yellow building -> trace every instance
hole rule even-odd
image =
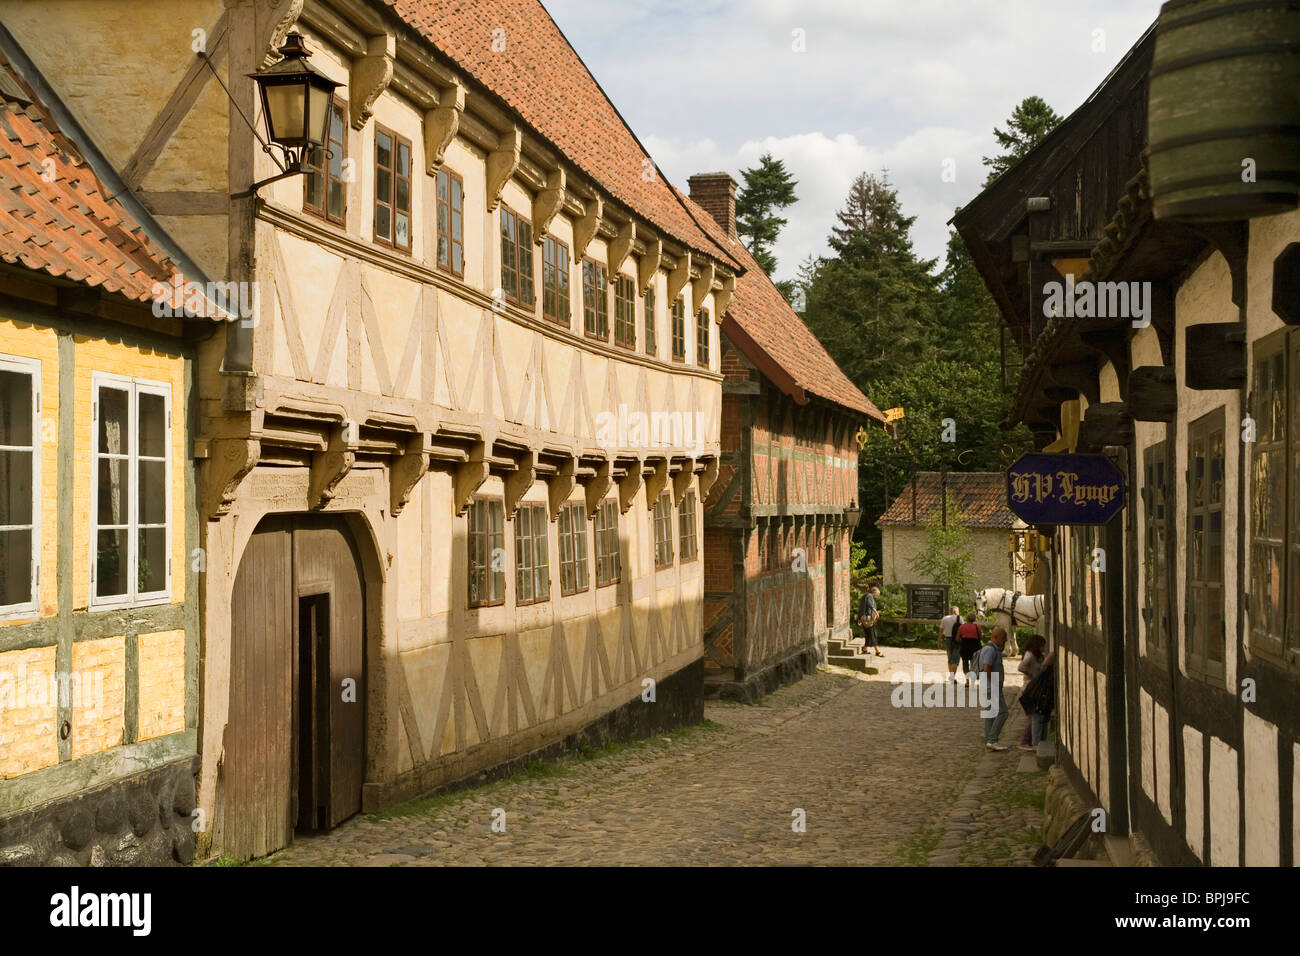
[[[589,735],[651,731],[701,715],[702,499],[717,473],[721,384],[718,331],[740,271],[718,226],[669,185],[536,0],[440,4],[415,0],[170,0],[3,0],[3,22],[98,142],[124,182],[207,274],[236,283],[242,319],[199,345],[196,376],[199,542],[205,553],[199,807],[212,825],[199,831],[199,855],[262,856],[302,833]],[[265,130],[251,73],[276,62],[290,32],[301,35],[313,67],[336,82],[326,155],[312,154],[312,172],[249,188],[278,173],[250,126]]]
[[[193,464],[189,446],[195,339],[217,328],[208,319],[187,320],[181,301],[156,296],[193,265],[171,248],[157,223],[128,195],[121,199],[111,170],[58,100],[48,94],[11,36],[0,36],[0,187],[7,199],[0,217],[0,861],[18,864],[155,864],[193,859],[198,710],[198,569]]]

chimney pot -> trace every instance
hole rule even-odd
[[[737,184],[733,178],[725,172],[695,174],[688,179],[690,197],[712,216],[729,237],[737,238],[735,207],[735,195]]]

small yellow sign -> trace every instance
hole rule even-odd
[[[905,410],[901,407],[889,409],[884,412],[886,424],[901,420],[905,417]]]

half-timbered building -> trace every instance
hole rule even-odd
[[[1109,525],[1049,528],[1050,618],[1058,662],[1059,762],[1086,806],[1104,808],[1107,833],[1161,862],[1216,865],[1291,865],[1300,849],[1300,434],[1300,213],[1296,213],[1295,141],[1294,76],[1281,69],[1300,35],[1300,17],[1280,6],[1172,3],[1096,92],[1033,151],[962,210],[955,220],[1024,360],[1015,382],[1011,422],[1024,421],[1048,452],[1106,454],[1125,474],[1125,508]],[[1271,75],[1293,84],[1274,98],[1268,89]]]
[[[94,5],[59,1],[0,3],[3,19],[139,199],[209,274],[252,287],[252,315],[198,348],[193,454],[198,458],[203,644],[199,854],[246,858],[272,852],[293,837],[589,734],[642,731],[700,718],[702,673],[703,501],[717,473],[721,388],[719,328],[742,267],[721,230],[672,189],[539,3],[527,0],[443,4],[418,0],[140,0]],[[336,82],[325,148],[308,157],[309,172],[250,188],[277,173],[261,144],[261,108],[250,75],[304,46],[315,69]]]
[[[858,429],[884,422],[878,408],[848,379],[735,236],[735,183],[727,173],[710,173],[690,178],[691,198],[724,228],[731,253],[744,267],[722,326],[721,357],[723,388],[720,475],[705,503],[705,670],[708,693],[748,700],[802,676],[827,660],[829,640],[839,649],[850,641],[850,540],[858,520]]]
[[[159,865],[193,860],[198,724],[200,537],[194,497],[195,343],[218,330],[203,295],[187,303],[175,290],[202,275],[133,196],[7,32],[0,28],[0,865]]]

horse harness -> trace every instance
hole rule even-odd
[[[1022,592],[1014,592],[1012,596],[1009,608],[1002,606],[1006,600],[1007,592],[1004,590],[998,605],[994,610],[1003,613],[1007,613],[1012,619],[1014,625],[1030,625],[1036,622],[1038,618],[1041,614],[1036,615],[1032,618],[1027,618],[1022,619],[1017,610],[1019,598],[1022,596]]]

